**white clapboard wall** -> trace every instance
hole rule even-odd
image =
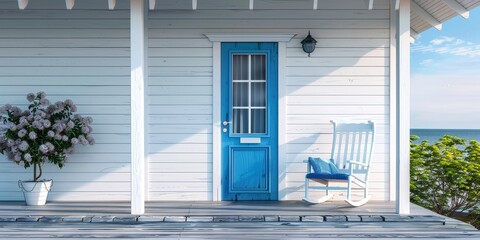
[[[118,10],[108,11],[106,7],[93,7],[86,1],[76,1],[75,9],[71,11],[65,10],[65,1],[31,1],[26,11],[19,11],[17,1],[0,0],[0,106],[8,103],[27,107],[26,94],[32,92],[45,91],[52,102],[69,98],[77,104],[79,114],[90,116],[94,119],[94,135],[96,146],[79,146],[63,169],[45,165],[43,178],[54,180],[53,190],[49,196],[49,201],[125,201],[130,199],[130,76],[129,17],[128,4],[118,4]],[[24,169],[7,160],[0,154],[0,200],[22,200],[23,196],[16,183],[20,179],[32,179],[32,169]]]
[[[283,6],[294,9],[301,8],[289,1],[276,2],[258,1],[254,11],[242,10],[201,10],[213,6],[209,1],[199,1],[198,11],[184,10],[171,11],[159,10],[149,13],[148,29],[149,39],[148,58],[149,70],[148,104],[149,124],[149,200],[212,200],[212,44],[202,33],[295,33],[299,34],[287,45],[286,59],[287,123],[285,127],[288,153],[279,160],[286,162],[287,189],[285,199],[298,200],[303,197],[305,164],[301,162],[309,156],[329,156],[332,128],[328,120],[348,119],[359,120],[374,120],[377,124],[377,143],[371,178],[371,193],[374,199],[387,200],[389,195],[389,69],[390,13],[388,0],[375,1],[375,10],[368,10],[364,1],[344,0],[340,1],[318,1],[328,10],[277,10]],[[300,41],[304,38],[309,30],[318,41],[317,49],[309,58],[301,49]],[[164,2],[159,8],[173,8]],[[304,8],[307,1],[297,1]],[[181,9],[188,6],[174,5]],[[242,1],[228,2],[234,5]]]
[[[238,10],[215,9],[214,1],[199,1],[197,11],[188,10],[188,1],[170,1],[157,1],[157,11],[149,11],[148,26],[148,73],[147,104],[148,200],[212,200],[212,43],[202,34],[207,33],[292,33],[299,34],[287,44],[286,75],[286,127],[286,155],[279,160],[285,162],[287,186],[285,199],[293,200],[302,198],[305,165],[301,162],[309,156],[328,156],[331,138],[330,119],[371,119],[377,123],[377,144],[371,181],[373,199],[388,199],[389,193],[389,68],[390,11],[388,0],[376,0],[374,10],[368,10],[365,1],[351,0],[319,1],[319,10],[314,11],[307,7],[312,1],[255,1],[255,10],[248,11],[248,1],[225,1],[224,5]],[[44,178],[53,178],[56,182],[49,200],[76,201],[126,201],[130,199],[130,101],[129,20],[128,1],[118,1],[116,11],[107,11],[107,1],[88,0],[76,1],[74,10],[66,11],[62,1],[44,0],[30,1],[29,7],[36,10],[18,11],[17,1],[0,0],[0,106],[6,103],[25,104],[25,93],[43,90],[48,93],[52,101],[70,98],[77,103],[80,113],[94,117],[96,146],[79,147],[63,170],[46,166]],[[30,178],[31,170],[25,170],[0,156],[0,200],[18,200],[23,199],[16,186],[16,180]],[[308,58],[299,45],[309,30],[318,41],[317,50]]]

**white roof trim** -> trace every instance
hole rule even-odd
[[[423,19],[432,26],[436,28],[437,30],[441,30],[442,28],[442,23],[440,22],[436,19],[429,13],[421,7],[414,1],[411,1],[411,8],[419,17]]]
[[[18,0],[18,6],[20,10],[24,10],[28,5],[29,1],[28,3],[28,0]]]
[[[192,0],[192,10],[197,10],[197,0]]]
[[[369,4],[368,8],[369,10],[373,10],[373,6],[374,0],[369,0]]]
[[[108,0],[108,6],[109,10],[114,10],[116,5],[116,0]]]
[[[157,0],[149,0],[149,10],[154,10],[155,9],[156,1]]]
[[[230,33],[226,34],[220,33],[206,33],[204,34],[211,42],[289,42],[296,34],[293,33],[289,34],[259,34],[253,33],[249,34],[247,33],[240,33],[234,34]]]
[[[66,6],[66,7],[68,10],[72,10],[75,4],[75,0],[65,0]]]
[[[462,5],[457,2],[458,1],[452,0],[441,0],[445,3],[453,10],[458,14],[462,16],[463,18],[468,19],[469,17],[469,11]]]

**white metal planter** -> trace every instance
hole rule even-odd
[[[26,205],[33,206],[45,205],[47,198],[53,184],[53,180],[43,180],[35,182],[36,181],[21,181],[21,179],[18,183],[19,187],[22,189],[26,203]]]

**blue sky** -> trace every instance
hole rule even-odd
[[[411,47],[411,128],[438,128],[461,129],[480,129],[480,7],[470,12],[469,20],[459,16],[443,24],[442,30],[431,29],[422,33]]]

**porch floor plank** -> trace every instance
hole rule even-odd
[[[104,202],[50,202],[45,206],[26,206],[21,202],[0,202],[0,219],[6,219],[0,222],[0,239],[50,238],[65,238],[74,239],[97,238],[111,239],[116,238],[191,239],[311,239],[317,238],[332,239],[372,238],[389,239],[421,238],[426,239],[448,238],[457,239],[480,239],[480,232],[469,225],[456,220],[442,217],[425,209],[412,204],[411,215],[407,216],[395,215],[393,202],[380,202],[372,201],[361,207],[351,207],[342,202],[332,202],[314,205],[299,201],[287,201],[283,202],[150,202],[146,204],[146,214],[141,216],[130,216],[130,204],[125,202],[108,203]],[[14,222],[9,220],[19,218],[36,218],[39,222],[18,221]],[[83,221],[89,218],[93,221]],[[328,221],[337,219],[342,221]],[[63,218],[63,222],[58,221]],[[369,221],[359,221],[365,219]]]

